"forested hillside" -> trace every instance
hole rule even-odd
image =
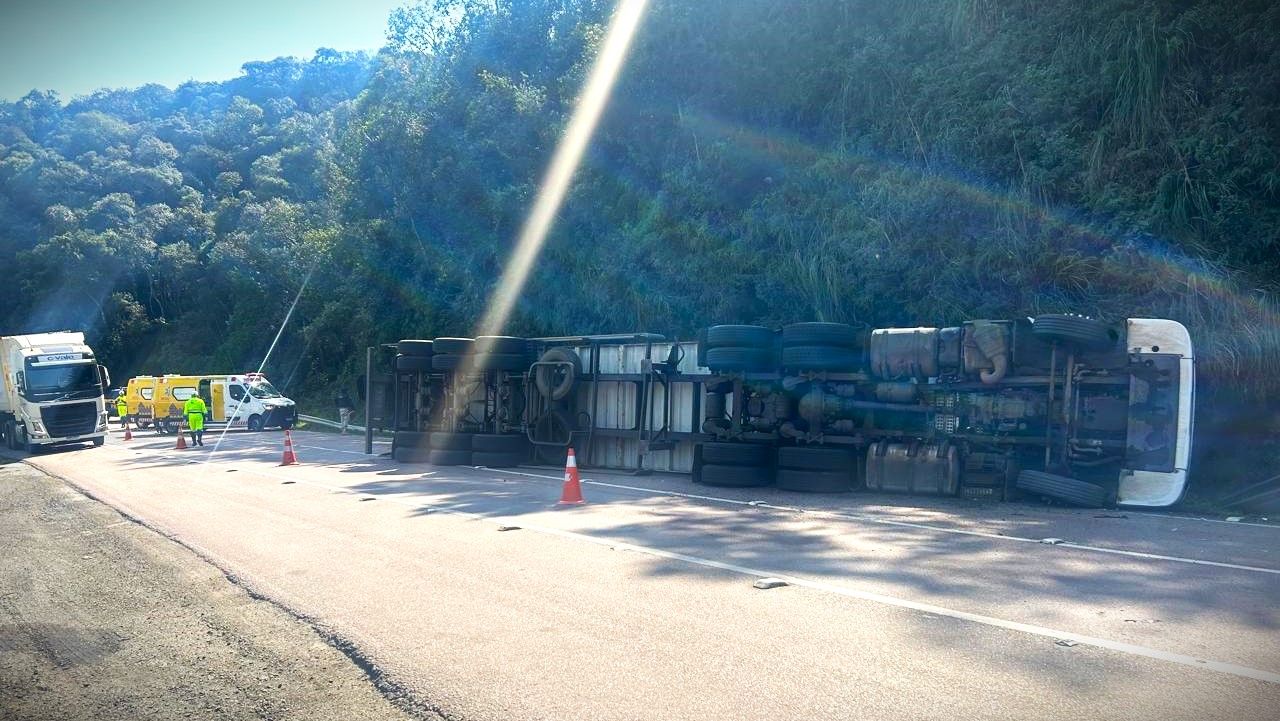
[[[1132,0],[652,0],[606,115],[507,331],[525,335],[647,330],[689,337],[697,327],[716,322],[780,323],[820,319],[879,326],[1070,311],[1104,317],[1166,316],[1188,324],[1200,351],[1202,426],[1257,450],[1272,414],[1258,401],[1280,387],[1280,7],[1266,0],[1155,2]],[[9,279],[0,321],[5,330],[86,328],[117,374],[252,366],[260,361],[304,280],[308,284],[268,368],[299,396],[356,375],[365,345],[399,338],[467,334],[482,314],[604,34],[614,4],[606,0],[431,0],[409,5],[391,19],[388,46],[374,58],[321,50],[313,59],[248,63],[235,81],[108,91],[68,102],[39,92],[0,107],[0,255]]]

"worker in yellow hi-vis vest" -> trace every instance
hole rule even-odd
[[[184,413],[190,432],[193,445],[203,446],[204,421],[207,408],[205,403],[199,395],[193,395],[184,403]]]
[[[124,394],[122,392],[116,399],[115,403],[120,425],[123,428],[126,424],[128,415],[127,402]]]

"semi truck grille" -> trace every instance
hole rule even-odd
[[[51,437],[64,437],[89,434],[95,431],[98,419],[98,414],[95,402],[89,402],[45,407],[41,408],[41,421]]]

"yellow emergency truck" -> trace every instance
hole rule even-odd
[[[263,373],[244,373],[240,374],[139,376],[129,380],[125,396],[128,411],[140,427],[156,426],[161,433],[173,433],[182,421],[182,410],[186,400],[195,395],[202,396],[208,409],[206,427],[224,425],[258,431],[271,427],[289,429],[295,424],[297,416],[296,404],[274,388]]]

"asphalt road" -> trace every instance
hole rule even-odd
[[[295,432],[301,465],[280,467],[281,433],[233,433],[203,449],[173,450],[173,438],[141,434],[132,441],[36,456],[31,463],[182,543],[254,591],[306,618],[428,707],[467,719],[896,719],[941,718],[1273,719],[1280,716],[1280,527],[1131,511],[1093,511],[863,494],[805,495],[762,489],[735,491],[694,486],[685,477],[584,473],[585,506],[558,506],[562,470],[529,468],[513,471],[404,465],[361,454],[361,438]],[[753,587],[761,577],[780,577],[790,585],[764,590]]]

